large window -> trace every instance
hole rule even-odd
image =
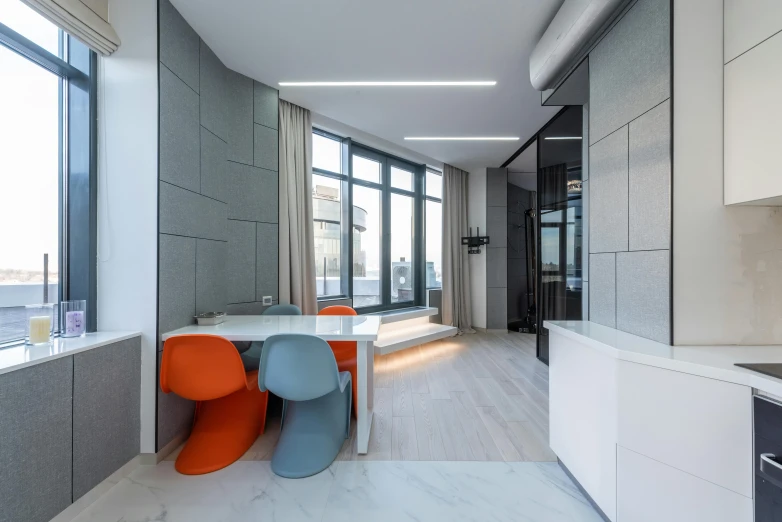
[[[426,204],[425,213],[426,225],[425,229],[426,253],[426,289],[442,288],[442,173],[430,169],[426,171],[425,184]]]
[[[43,303],[55,303],[55,313],[60,302],[66,299],[87,299],[94,309],[88,313],[88,328],[94,329],[95,264],[94,259],[94,117],[94,76],[95,58],[93,53],[18,0],[4,0],[0,12],[0,68],[3,72],[3,80],[0,84],[0,220],[4,225],[0,230],[0,346],[18,343],[24,336],[26,317],[24,306]],[[59,328],[56,312],[54,330]]]
[[[320,299],[343,297],[352,298],[354,308],[366,312],[423,304],[427,265],[424,260],[424,185],[425,167],[411,163],[321,131],[316,130],[313,135],[313,197],[317,290]],[[439,246],[433,253],[437,260],[430,271],[439,273]],[[438,198],[430,203],[440,205]]]

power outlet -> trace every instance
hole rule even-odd
[[[272,305],[272,296],[263,296],[262,299],[262,303],[265,307],[266,306]]]

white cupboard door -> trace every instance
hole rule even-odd
[[[748,497],[752,497],[752,392],[750,387],[621,360],[618,369],[618,444],[624,447]]]
[[[752,499],[736,493],[646,457],[618,445],[617,450],[617,522],[753,522],[753,504]]]

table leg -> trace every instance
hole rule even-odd
[[[357,450],[359,454],[366,454],[368,451],[368,446],[372,423],[373,410],[374,370],[374,348],[372,342],[362,341],[357,342],[357,374],[358,378],[357,391],[358,418],[357,419]]]

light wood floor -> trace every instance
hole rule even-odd
[[[535,335],[512,333],[477,333],[455,337],[375,358],[374,416],[368,454],[360,456],[355,451],[355,425],[338,458],[342,460],[511,461],[554,461],[556,457],[548,446],[548,368],[535,358]],[[279,418],[268,420],[266,432],[244,456],[243,460],[269,460],[279,435]]]

